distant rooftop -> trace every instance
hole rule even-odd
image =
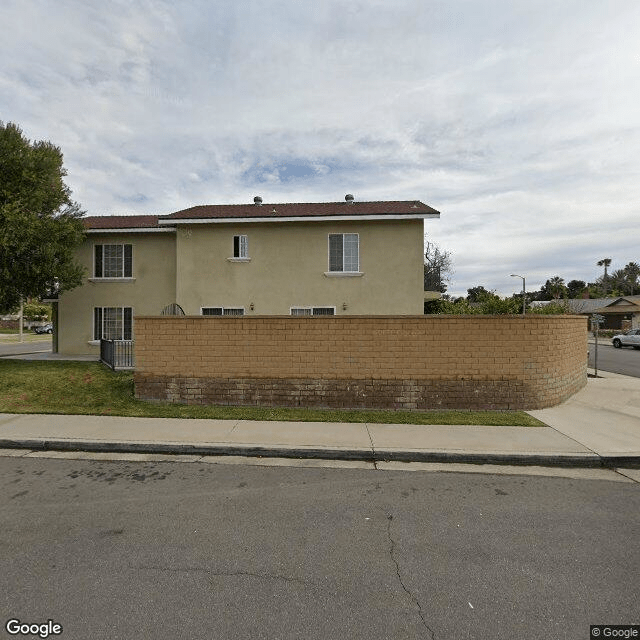
[[[571,311],[577,314],[590,314],[607,307],[618,300],[627,300],[634,304],[640,304],[640,295],[638,296],[624,296],[608,298],[592,299],[563,299],[547,301],[533,301],[530,306],[543,306],[553,302],[558,302],[562,304],[566,303]]]

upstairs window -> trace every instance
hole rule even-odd
[[[201,310],[201,314],[205,316],[244,316],[244,308],[215,307],[202,307]]]
[[[94,310],[94,340],[132,340],[132,307],[96,307]]]
[[[94,251],[94,278],[132,278],[132,244],[96,244]]]
[[[234,235],[233,254],[233,258],[248,258],[248,235]]]
[[[356,233],[347,233],[343,234],[329,234],[329,272],[347,272],[354,273],[359,272],[359,235]]]

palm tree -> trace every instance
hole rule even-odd
[[[566,289],[564,282],[564,279],[558,276],[555,276],[548,280],[549,286],[549,290],[554,299],[557,300],[562,297]]]
[[[611,286],[612,295],[620,295],[631,294],[628,290],[629,286],[627,282],[627,275],[625,269],[619,269],[612,272],[609,276],[609,282]]]
[[[598,266],[604,267],[604,276],[603,280],[604,292],[605,297],[607,293],[607,269],[610,265],[613,260],[609,258],[605,258],[597,262]]]
[[[629,291],[630,295],[634,295],[636,290],[639,285],[640,269],[640,265],[635,262],[630,262],[624,267],[624,271],[626,275],[626,280],[629,287]]]

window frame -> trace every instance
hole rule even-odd
[[[208,317],[242,317],[246,315],[245,307],[238,307],[209,306],[205,307],[200,307],[200,315]],[[220,310],[220,313],[205,313],[204,310]],[[242,313],[226,313],[227,311],[232,312],[239,311]]]
[[[359,232],[337,232],[337,233],[328,233],[328,275],[347,274],[360,274],[360,253]],[[355,236],[357,250],[355,270],[345,270],[346,238],[348,236]],[[332,269],[332,244],[331,239],[342,235],[341,255],[342,269]]]
[[[133,307],[122,306],[122,307],[97,306],[93,308],[93,341],[99,342],[101,339],[119,341],[126,341],[133,340]],[[112,310],[110,309],[120,310],[120,315],[121,333],[119,338],[105,338],[105,322],[106,318],[105,310]]]
[[[233,235],[233,257],[237,259],[245,259],[249,258],[248,251],[248,235],[244,234]]]
[[[313,317],[332,316],[336,315],[336,306],[320,306],[316,307],[308,306],[296,306],[294,307],[290,307],[290,316],[297,317]],[[331,310],[331,313],[313,313],[318,310]],[[294,310],[304,311],[308,311],[311,313],[299,313],[293,314]]]
[[[102,280],[128,280],[133,279],[133,243],[95,243],[93,254],[93,279]],[[112,260],[116,259],[120,262],[119,267],[122,275],[105,275],[105,265],[108,259]],[[121,247],[121,258],[114,258],[109,256],[105,256],[105,251],[107,247]]]
[[[232,257],[228,257],[226,261],[238,263],[246,263],[251,262],[251,258],[249,257],[248,246],[248,234],[233,234],[232,253]]]

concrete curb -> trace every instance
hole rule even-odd
[[[328,459],[373,462],[397,461],[402,462],[418,462],[484,464],[518,466],[534,466],[576,468],[640,468],[640,456],[603,456],[596,454],[586,454],[494,453],[488,452],[385,450],[300,447],[269,447],[257,445],[243,446],[229,445],[165,443],[86,441],[57,439],[0,439],[0,448],[11,449],[24,449],[38,451],[74,451],[178,455],[243,456],[248,457],[314,459]]]

